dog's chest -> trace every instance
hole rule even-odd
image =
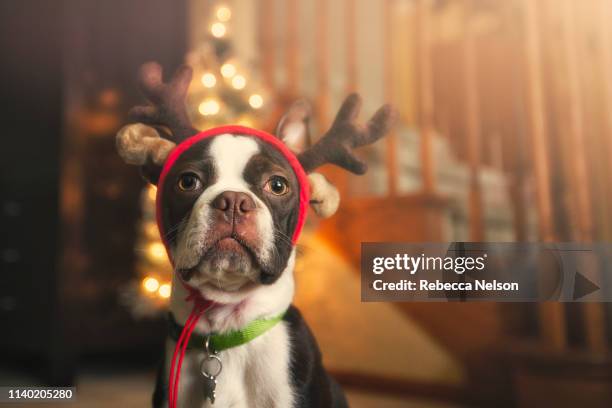
[[[294,399],[290,383],[290,339],[285,323],[281,322],[275,327],[259,337],[244,345],[223,351],[219,355],[222,361],[223,369],[217,380],[215,404],[211,405],[209,400],[204,401],[204,380],[200,372],[200,365],[204,355],[203,351],[191,350],[186,354],[181,373],[178,398],[178,407],[233,407],[237,408],[266,407],[292,407]],[[174,346],[174,342],[169,342],[167,352],[166,372],[167,374]]]

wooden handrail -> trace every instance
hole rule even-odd
[[[607,112],[604,118],[604,124],[603,139],[608,157],[612,157],[612,113],[612,80],[612,31],[610,28],[610,20],[612,17],[612,6],[608,0],[599,0],[600,5],[599,12],[601,20],[599,21],[598,40],[602,54],[602,58],[601,62],[602,66],[601,72],[604,85],[602,95],[603,112]],[[598,237],[607,240],[612,240],[612,226],[610,221],[612,220],[612,206],[607,205],[607,227],[603,237]],[[607,202],[612,204],[612,188],[608,188]],[[607,160],[608,175],[612,174],[612,160]]]
[[[357,72],[356,49],[356,7],[355,0],[345,0],[345,9],[344,20],[345,28],[344,32],[345,40],[346,58],[345,91],[347,95],[357,90]]]
[[[420,121],[420,151],[421,167],[423,183],[423,192],[432,194],[435,190],[435,169],[433,155],[434,117],[434,102],[432,76],[433,72],[431,51],[430,24],[430,10],[431,6],[429,0],[417,0],[416,9],[416,45],[417,55],[416,60],[419,61],[418,70],[419,84],[418,101]]]
[[[570,137],[569,141],[573,160],[571,160],[573,178],[572,195],[576,203],[575,207],[576,213],[572,216],[579,221],[574,239],[583,242],[592,242],[594,233],[593,228],[590,180],[587,159],[584,118],[583,95],[578,64],[579,62],[577,38],[576,15],[575,3],[571,0],[565,0],[562,5],[562,22],[566,37],[564,50],[569,88],[569,93],[568,97],[570,125],[569,133]],[[605,318],[603,309],[601,304],[591,303],[583,303],[584,326],[587,344],[592,350],[601,351],[607,349],[607,342],[605,330]]]
[[[469,16],[464,24],[462,44],[463,52],[464,90],[466,101],[467,134],[468,162],[470,171],[469,200],[470,240],[476,242],[484,240],[483,207],[483,202],[480,179],[481,151],[481,129],[480,104],[478,91],[477,70],[477,59],[475,43],[476,33],[471,29]]]
[[[555,237],[552,221],[552,213],[550,167],[548,155],[547,126],[543,92],[542,75],[541,48],[538,29],[539,25],[539,12],[540,2],[535,2],[531,0],[522,0],[522,7],[525,20],[524,24],[525,30],[527,96],[530,113],[529,130],[532,147],[532,158],[536,183],[537,197],[538,222],[540,239],[544,241],[554,241]],[[542,338],[547,345],[557,348],[565,348],[567,341],[564,312],[561,304],[547,302],[539,304],[539,320]]]
[[[262,0],[259,9],[259,26],[258,28],[259,34],[258,38],[259,42],[259,48],[262,55],[261,61],[263,81],[265,86],[269,89],[274,89],[275,83],[275,53],[276,47],[274,43],[275,17],[275,9],[273,0]]]
[[[384,3],[384,62],[384,88],[385,102],[394,104],[396,98],[394,97],[393,58],[393,32],[394,28],[393,19],[393,12],[392,10],[395,0],[386,0]],[[397,195],[398,179],[398,155],[397,134],[394,127],[386,138],[386,160],[387,182],[387,192],[388,196],[393,197]]]
[[[287,71],[287,79],[286,86],[287,92],[293,99],[299,94],[299,87],[301,76],[300,68],[301,62],[299,46],[299,40],[298,36],[300,24],[300,20],[298,17],[298,0],[288,0],[286,9],[287,33],[285,45],[285,64]]]

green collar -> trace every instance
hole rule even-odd
[[[271,318],[254,320],[242,329],[223,333],[214,333],[204,336],[194,332],[191,336],[187,346],[188,349],[205,349],[206,338],[209,337],[209,346],[214,352],[218,352],[245,344],[258,337],[273,327],[283,319],[285,311],[277,316]],[[168,331],[169,335],[174,341],[178,341],[184,327],[177,323],[171,312],[168,316]]]

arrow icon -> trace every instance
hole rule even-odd
[[[577,270],[576,272],[574,286],[573,299],[574,301],[596,291],[600,289],[600,287],[581,274]]]

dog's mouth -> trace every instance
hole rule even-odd
[[[195,266],[178,270],[182,280],[200,287],[212,286],[219,290],[231,292],[246,288],[244,286],[255,284],[258,280],[261,272],[265,270],[255,248],[235,233],[217,238],[204,248],[201,257]]]
[[[202,251],[202,255],[199,264],[220,254],[226,255],[230,255],[244,257],[253,263],[253,266],[258,266],[259,264],[257,253],[254,247],[236,234],[234,233],[219,238],[214,241]]]
[[[209,249],[204,252],[203,259],[210,255],[212,251],[227,251],[239,253],[242,252],[254,259],[256,259],[255,252],[248,244],[235,235],[230,235],[217,240]]]

